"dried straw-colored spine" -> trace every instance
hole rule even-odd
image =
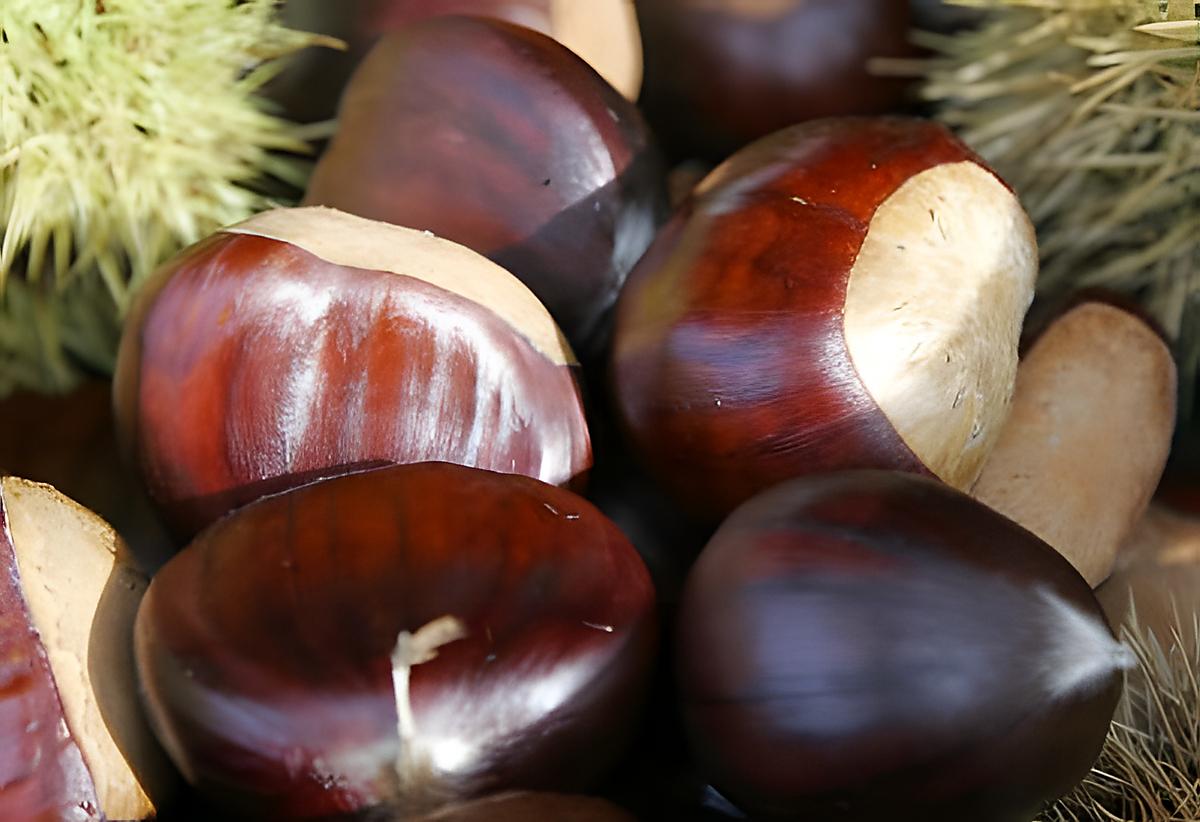
[[[83,367],[101,371],[111,368],[120,321],[134,290],[158,264],[182,247],[273,204],[265,192],[269,180],[301,185],[306,168],[297,155],[308,150],[302,133],[267,110],[254,93],[280,69],[282,57],[325,39],[287,29],[276,19],[278,0],[0,0],[0,307],[0,395],[15,387],[67,388]]]
[[[1195,0],[948,0],[988,10],[981,27],[952,35],[920,35],[938,57],[918,65],[881,65],[882,70],[919,71],[926,76],[921,93],[953,128],[1015,187],[1038,226],[1042,257],[1041,291],[1052,296],[1082,287],[1108,287],[1138,296],[1177,342],[1184,372],[1193,376],[1200,364],[1200,14]]]
[[[1137,666],[1131,674],[1099,761],[1079,789],[1058,802],[1041,818],[1045,822],[1192,822],[1200,818],[1200,618],[1177,615],[1171,637],[1161,640],[1140,624],[1133,613],[1123,630],[1123,638],[1136,654]]]

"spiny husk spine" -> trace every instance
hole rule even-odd
[[[306,168],[286,153],[303,154],[309,148],[294,127],[272,114],[254,94],[281,68],[281,57],[326,39],[287,29],[276,20],[277,0],[3,0],[0,4],[0,290],[0,394],[18,385],[43,389],[67,388],[82,365],[102,371],[111,368],[120,320],[136,288],[161,261],[218,228],[275,204],[259,185],[271,177],[301,186]]]
[[[1039,291],[1051,297],[1085,287],[1106,287],[1138,296],[1175,340],[1184,375],[1192,378],[1200,365],[1200,14],[1194,0],[947,0],[988,10],[981,27],[949,36],[925,34],[919,39],[939,55],[919,68],[926,76],[921,95],[936,105],[936,112],[1015,187],[1039,228],[1042,262]],[[1184,407],[1191,407],[1192,396],[1184,394]]]

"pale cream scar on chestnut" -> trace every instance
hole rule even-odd
[[[470,249],[426,232],[357,217],[325,206],[270,210],[221,231],[225,233],[256,236],[288,243],[332,264],[369,270],[380,270],[419,280],[469,300],[495,313],[551,362],[561,365],[574,365],[578,363],[559,327],[535,295],[510,272]]]
[[[643,78],[642,43],[633,0],[551,0],[552,36],[587,62],[627,99],[634,101],[638,98]]]
[[[29,612],[48,659],[67,724],[90,772],[102,810],[111,819],[143,819],[154,814],[154,804],[142,780],[146,778],[161,786],[170,779],[164,765],[155,762],[161,756],[137,705],[132,655],[132,619],[146,586],[146,578],[123,562],[119,537],[103,520],[49,486],[7,476],[0,481],[10,537]],[[126,681],[94,681],[90,662],[94,654],[105,654],[104,664]],[[111,624],[94,624],[103,598],[111,596],[104,607],[122,617]],[[117,689],[114,700],[107,700],[103,712],[96,688]],[[121,723],[122,751],[109,728],[109,722]],[[114,655],[129,654],[125,661]]]
[[[974,482],[999,435],[1014,390],[1018,346],[1023,320],[1033,297],[1038,265],[1036,238],[1032,224],[1013,193],[990,172],[971,161],[938,165],[911,178],[878,207],[848,279],[843,330],[850,358],[865,387],[903,441],[926,467],[949,485],[966,490]]]

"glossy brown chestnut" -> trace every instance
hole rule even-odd
[[[432,236],[321,208],[271,211],[223,231],[176,256],[141,292],[122,339],[114,390],[119,434],[145,478],[149,493],[179,532],[189,535],[239,504],[316,479],[382,464],[441,460],[532,476],[559,485],[584,475],[591,464],[589,438],[570,348],[538,300],[507,272],[473,252]]]
[[[1043,803],[1063,793],[1084,777],[1101,748],[1131,655],[1115,638],[1088,586],[1059,554],[1013,522],[938,481],[897,472],[864,471],[795,480],[761,495],[732,514],[706,548],[688,580],[678,621],[680,687],[696,753],[719,789],[752,814],[793,819],[1028,822]]]
[[[175,782],[169,764],[151,734],[137,700],[132,644],[133,618],[147,580],[132,567],[121,540],[103,520],[47,486],[6,476],[0,480],[0,819],[22,822],[26,820],[139,820],[153,818]]]
[[[454,14],[488,16],[525,26],[554,38],[588,62],[602,76],[630,100],[637,100],[642,80],[642,52],[640,35],[632,0],[418,0],[287,0],[281,11],[283,21],[294,29],[319,33],[338,38],[346,45],[344,50],[316,46],[298,54],[267,89],[267,96],[281,104],[288,117],[305,123],[334,117],[338,100],[353,71],[381,35],[426,17]]]
[[[637,7],[645,45],[645,85],[641,102],[655,132],[678,158],[699,156],[716,162],[755,139],[800,122],[830,116],[880,114],[895,111],[904,103],[905,82],[872,75],[867,64],[875,57],[904,57],[914,53],[907,39],[911,25],[909,5],[903,0],[638,0]]]
[[[497,21],[462,16],[422,20],[382,39],[356,73],[341,104],[338,133],[313,174],[304,202],[432,232],[483,253],[524,281],[549,309],[575,348],[585,358],[604,347],[607,319],[624,279],[651,240],[666,211],[665,175],[639,112],[578,57],[541,33]]]
[[[1119,549],[1140,521],[1160,480],[1168,456],[1176,419],[1177,368],[1168,344],[1140,314],[1107,301],[1087,300],[1072,305],[1050,322],[1024,354],[1018,369],[1012,408],[995,447],[971,491],[972,496],[1029,529],[1063,554],[1094,588],[1105,580],[1112,570]]]
[[[795,475],[843,468],[874,467],[930,473],[963,490],[973,483],[999,433],[1014,385],[1021,322],[1032,299],[1038,259],[1033,228],[1012,192],[941,125],[906,119],[848,119],[817,122],[785,130],[738,153],[703,181],[681,212],[664,228],[631,275],[618,306],[612,358],[613,390],[621,417],[637,451],[669,488],[691,507],[713,519],[763,489]]]
[[[576,790],[612,763],[633,724],[654,654],[654,592],[645,567],[624,536],[591,505],[567,491],[529,479],[433,462],[380,469],[320,482],[251,504],[213,525],[155,576],[138,616],[135,648],[150,713],[165,746],[189,782],[201,792],[255,818],[314,818],[386,804],[412,814],[433,806],[510,788]]]

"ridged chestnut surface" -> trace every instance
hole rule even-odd
[[[537,299],[507,272],[473,252],[445,240],[325,209],[271,211],[219,233],[175,257],[143,290],[124,331],[114,388],[118,429],[153,498],[180,533],[189,535],[239,504],[313,480],[374,465],[439,460],[528,475],[559,485],[585,474],[591,463],[589,437],[569,346]]]
[[[606,317],[626,276],[651,241],[666,211],[665,173],[638,110],[568,49],[538,32],[483,18],[441,17],[415,23],[382,39],[357,71],[342,100],[336,137],[314,172],[304,201],[435,233],[485,254],[523,280],[543,302],[582,356],[604,346]]]
[[[153,580],[136,622],[136,653],[150,714],[169,753],[189,781],[205,794],[255,818],[316,818],[387,803],[408,812],[512,787],[571,791],[585,785],[614,760],[631,727],[649,674],[654,644],[654,592],[645,567],[624,536],[588,503],[567,491],[526,478],[434,463],[380,469],[320,482],[257,502],[216,523],[167,564]]]
[[[47,486],[12,477],[0,478],[0,818],[8,822],[153,819],[175,783],[168,761],[154,739],[138,704],[132,646],[134,616],[147,581],[132,565],[121,539],[97,516]]]
[[[1010,520],[935,480],[896,472],[863,471],[794,480],[755,498],[732,515],[708,545],[688,580],[678,620],[680,687],[696,753],[716,786],[744,809],[760,815],[793,819],[1027,822],[1045,802],[1067,791],[1086,774],[1102,745],[1132,654],[1117,642],[1087,584],[1058,553]]]
[[[917,120],[883,118],[822,121],[788,129],[744,149],[709,175],[682,211],[663,229],[629,278],[618,305],[612,357],[613,389],[621,417],[637,451],[678,498],[714,519],[763,489],[796,475],[861,466],[934,474],[957,488],[969,488],[999,434],[1013,389],[1021,323],[1032,299],[1038,259],[1033,228],[1013,193],[942,126]]]
[[[748,143],[782,128],[820,117],[889,113],[903,105],[906,86],[902,81],[872,74],[867,63],[874,57],[910,57],[915,49],[908,43],[911,24],[908,0],[637,0],[638,14],[645,44],[646,77],[642,103],[652,126],[670,149],[681,157],[699,156],[718,162]]]

